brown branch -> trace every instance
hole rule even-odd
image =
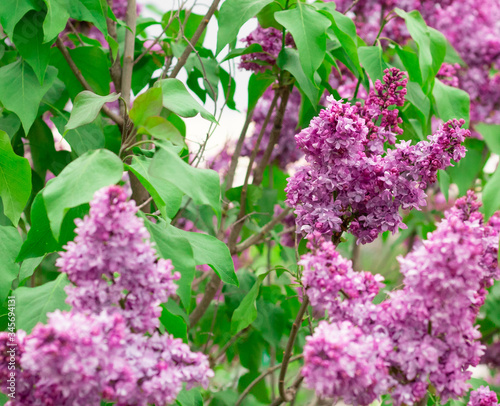
[[[220,0],[214,0],[212,4],[191,39],[190,43],[194,47],[198,41],[201,37],[208,23],[213,15],[217,9]],[[187,46],[178,61],[174,68],[168,78],[175,78],[185,64],[192,50],[190,46]]]
[[[136,0],[128,0],[126,14],[125,22],[129,29],[126,30],[125,37],[125,42],[123,62],[122,78],[121,82],[122,96],[127,107],[129,106],[130,102],[132,77],[134,62],[134,53],[135,43],[136,27],[137,15]]]
[[[290,396],[289,391],[285,390],[285,383],[284,383],[287,370],[291,357],[293,350],[294,344],[303,319],[304,315],[307,310],[309,304],[309,300],[306,294],[304,294],[302,303],[292,327],[288,341],[285,350],[283,357],[283,360],[280,372],[278,385],[280,397],[283,401],[290,401],[294,398]]]
[[[265,225],[261,229],[258,233],[253,235],[235,247],[235,252],[231,254],[233,254],[241,252],[247,249],[253,245],[263,242],[265,235],[270,231],[279,223],[290,213],[291,209],[286,207],[280,214]]]
[[[117,50],[116,58],[113,58],[112,52],[110,46],[110,51],[109,55],[111,62],[111,66],[109,69],[112,80],[114,85],[117,92],[121,92],[121,78],[122,72],[120,60],[119,50]],[[117,23],[107,16],[106,20],[109,36],[118,42],[116,29]],[[113,0],[107,0],[108,6],[112,8]]]
[[[252,115],[253,111],[247,113],[247,116],[236,145],[235,150],[232,156],[230,166],[228,172],[226,176],[226,185],[225,189],[226,191],[232,188],[235,173],[242,148],[246,135],[249,126],[252,120]]]
[[[277,143],[279,139],[281,133],[284,117],[285,112],[289,98],[291,89],[287,86],[282,88],[281,95],[281,101],[274,120],[273,127],[271,131],[268,144],[260,161],[258,165],[254,170],[253,183],[255,185],[260,185],[263,179],[263,174],[265,169],[269,163],[274,147]]]
[[[274,366],[269,368],[264,371],[256,378],[249,385],[242,393],[235,404],[235,406],[240,406],[242,402],[244,399],[253,388],[257,384],[268,375],[280,368],[281,368],[282,364],[278,364]],[[298,355],[290,358],[288,362],[293,362],[302,358],[304,358],[302,354]]]
[[[211,302],[215,296],[218,290],[221,281],[219,277],[215,272],[211,271],[212,275],[209,281],[206,286],[204,295],[200,302],[189,316],[189,321],[191,327],[197,324],[208,308]]]
[[[61,39],[58,37],[56,41],[56,45],[62,54],[64,58],[68,64],[71,70],[85,90],[92,91],[93,90],[84,77],[81,72],[72,59],[70,54],[68,50]],[[122,118],[111,110],[105,105],[103,105],[102,110],[109,118],[115,122],[118,126],[123,127],[124,122]]]

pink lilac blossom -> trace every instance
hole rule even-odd
[[[313,251],[302,256],[298,264],[304,267],[301,282],[315,311],[324,313],[326,311],[331,321],[349,320],[359,326],[364,324],[373,322],[372,318],[376,317],[376,309],[372,302],[374,298],[382,287],[384,278],[380,275],[375,275],[368,272],[357,272],[353,270],[352,261],[344,259],[335,249],[335,245],[331,241],[327,241],[320,235],[314,235],[306,246]]]
[[[66,246],[56,263],[75,286],[67,287],[68,301],[76,311],[99,313],[105,309],[112,309],[122,314],[129,325],[137,332],[152,332],[158,327],[161,310],[160,304],[167,301],[168,297],[175,293],[176,287],[174,281],[180,277],[179,273],[172,274],[173,268],[170,260],[157,259],[155,251],[148,239],[149,235],[141,219],[136,216],[137,208],[134,201],[127,201],[127,195],[123,188],[115,185],[98,191],[91,203],[90,214],[82,220],[76,220],[76,238]]]
[[[481,335],[474,324],[480,308],[484,303],[488,288],[500,275],[498,267],[498,216],[493,216],[491,221],[485,224],[475,195],[470,191],[466,197],[458,199],[454,207],[447,212],[435,231],[405,258],[399,257],[404,288],[390,293],[388,299],[376,306],[369,301],[355,303],[358,297],[353,296],[354,304],[360,307],[359,314],[367,313],[369,317],[356,318],[339,307],[349,308],[350,295],[342,292],[345,277],[351,272],[351,264],[336,253],[332,244],[316,239],[315,251],[302,257],[301,264],[305,267],[303,283],[313,305],[327,307],[331,324],[324,322],[315,334],[307,340],[304,373],[306,383],[321,396],[343,396],[346,403],[367,404],[384,393],[390,393],[395,405],[413,405],[425,396],[429,382],[433,385],[437,396],[444,402],[464,395],[469,387],[470,372],[469,367],[478,365],[484,348],[478,340]],[[357,359],[358,351],[351,350],[350,343],[359,346],[360,336],[364,340],[377,338],[388,342],[388,351],[370,346],[374,353]],[[343,357],[350,357],[350,366],[362,363],[367,357],[380,365],[380,371],[363,372],[363,364],[359,374],[343,374],[341,370],[348,364]],[[375,382],[391,382],[388,387],[372,391],[367,399],[349,398],[352,393],[362,393],[366,380],[371,378]],[[351,275],[353,282],[362,277],[360,275]],[[343,388],[351,388],[347,393],[341,392]],[[384,370],[382,377],[376,374]],[[364,292],[358,288],[354,292]]]
[[[472,391],[470,395],[470,399],[467,406],[498,406],[498,401],[496,393],[492,391],[487,387],[481,386],[476,390]]]
[[[285,169],[287,165],[300,159],[304,155],[297,147],[295,140],[295,135],[299,130],[297,129],[301,100],[301,94],[295,86],[289,97],[284,120],[282,126],[278,142],[275,146],[270,159],[278,165],[281,169]],[[250,156],[255,148],[260,133],[274,96],[274,91],[271,86],[264,93],[262,97],[257,104],[253,114],[253,120],[255,124],[254,130],[251,136],[246,138],[242,148],[242,156]],[[256,160],[259,161],[268,145],[271,132],[276,114],[276,110],[274,110],[261,140]]]
[[[302,372],[306,386],[315,390],[318,396],[331,398],[342,397],[345,403],[355,405],[367,405],[371,403],[383,393],[387,391],[394,381],[389,374],[389,364],[383,359],[392,349],[391,342],[382,334],[368,335],[349,321],[345,321],[331,324],[325,321],[321,321],[312,336],[307,337],[304,349],[304,365]]]
[[[81,313],[56,311],[50,315],[47,325],[38,324],[30,335],[18,336],[20,360],[15,374],[23,381],[17,388],[15,401],[9,402],[7,406],[37,406],[48,405],[97,406],[101,404],[101,399],[124,406],[145,406],[149,404],[164,406],[173,403],[185,381],[188,388],[196,384],[207,386],[208,380],[214,374],[210,371],[207,357],[200,353],[194,353],[180,340],[167,335],[160,336],[156,333],[151,337],[131,333],[120,314],[103,312],[99,314],[85,315]],[[1,333],[0,343],[5,344],[7,333]],[[0,374],[8,373],[3,362],[0,366]]]
[[[465,120],[451,120],[443,125],[435,134],[414,145],[404,141],[385,151],[384,143],[395,144],[396,135],[401,133],[396,109],[390,109],[391,105],[402,106],[405,92],[397,87],[406,84],[397,69],[386,70],[383,84],[377,82],[363,107],[359,102],[354,105],[329,98],[329,106],[312,119],[309,127],[301,131],[296,137],[297,144],[304,152],[309,163],[288,179],[287,194],[287,204],[294,208],[297,216],[297,232],[309,235],[316,231],[329,236],[347,230],[357,237],[358,244],[372,242],[381,232],[388,231],[396,232],[400,228],[406,228],[398,211],[425,206],[425,188],[436,180],[438,170],[450,166],[452,158],[457,163],[465,154],[465,149],[461,144],[471,132],[461,128]]]
[[[240,68],[257,72],[263,72],[267,69],[272,68],[275,64],[282,47],[283,35],[281,31],[273,27],[263,28],[259,26],[255,30],[242,40],[247,47],[253,44],[259,44],[262,48],[262,52],[252,53],[241,56]],[[296,46],[290,33],[287,33],[285,37],[285,46],[292,47]]]

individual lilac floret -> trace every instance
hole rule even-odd
[[[274,147],[270,160],[278,165],[281,169],[285,169],[288,164],[295,162],[301,158],[303,154],[297,147],[295,140],[295,136],[299,130],[297,129],[301,100],[300,92],[294,87],[289,97],[283,122],[278,141]],[[271,106],[275,91],[270,87],[264,92],[263,96],[256,105],[253,115],[253,119],[255,126],[252,135],[246,138],[242,148],[242,156],[250,156],[254,150],[267,115]],[[261,159],[268,145],[276,113],[276,108],[271,115],[269,123],[264,131],[256,158],[257,162]]]
[[[487,387],[482,386],[475,390],[470,393],[470,399],[467,406],[498,406],[498,401],[496,393],[492,391]]]
[[[258,44],[262,46],[262,52],[253,53],[244,55],[241,56],[240,68],[257,72],[263,72],[276,64],[276,61],[282,48],[283,35],[281,31],[273,27],[263,28],[259,26],[243,40],[247,47],[253,44]],[[290,33],[287,33],[285,37],[285,45],[291,47],[296,46]]]
[[[425,189],[437,179],[437,171],[451,165],[451,160],[458,161],[465,155],[465,149],[461,144],[471,132],[461,128],[465,120],[450,120],[426,140],[413,145],[408,142],[401,142],[385,152],[382,139],[392,143],[390,135],[398,131],[398,121],[387,107],[389,103],[400,104],[404,93],[396,90],[395,83],[401,83],[401,77],[393,71],[385,70],[389,84],[379,93],[380,101],[375,103],[376,93],[370,93],[368,106],[352,105],[329,98],[329,106],[310,122],[310,126],[295,136],[297,144],[304,152],[309,165],[302,168],[288,180],[287,193],[287,203],[294,208],[297,216],[297,232],[310,234],[316,231],[327,235],[338,234],[347,230],[357,237],[358,244],[372,242],[382,231],[395,231],[405,227],[398,209],[417,209],[425,205]],[[381,115],[384,126],[374,126],[369,117],[377,120]]]
[[[352,261],[344,259],[335,249],[335,245],[330,241],[326,241],[321,237],[316,236],[315,240],[309,241],[307,247],[313,251],[302,256],[299,264],[303,266],[302,282],[312,306],[318,311],[327,313],[332,321],[350,320],[358,326],[372,321],[376,311],[375,306],[371,303],[383,285],[383,277],[379,275],[374,275],[368,272],[355,272],[352,267]]]
[[[130,326],[137,332],[153,332],[158,325],[158,318],[161,313],[160,304],[167,301],[169,296],[175,293],[177,287],[173,280],[180,278],[178,273],[172,274],[173,267],[170,260],[156,259],[156,253],[148,239],[149,235],[141,219],[136,216],[137,208],[134,201],[127,201],[127,195],[123,188],[115,185],[99,190],[90,204],[90,214],[82,220],[76,220],[77,227],[75,231],[77,235],[74,242],[69,242],[56,263],[75,285],[67,287],[68,301],[76,311],[99,313],[103,310],[120,312]]]
[[[373,335],[368,335],[348,321],[330,324],[325,321],[321,321],[312,336],[307,337],[304,349],[304,365],[302,372],[306,386],[315,390],[318,396],[333,398],[342,397],[345,404],[360,405],[368,405],[387,391],[394,381],[389,374],[389,364],[383,359],[392,349],[391,342],[383,334]]]
[[[483,222],[483,217],[478,211],[479,205],[473,193],[469,192],[467,196],[457,200],[455,207],[445,213],[445,218],[420,246],[404,258],[399,258],[401,272],[404,276],[404,289],[391,293],[390,299],[382,304],[383,310],[378,313],[379,322],[391,336],[395,350],[387,357],[399,382],[392,394],[395,404],[413,404],[425,395],[428,379],[434,387],[438,396],[445,402],[449,399],[463,396],[469,386],[467,382],[473,374],[467,369],[478,364],[484,348],[478,340],[481,335],[474,325],[479,309],[484,303],[488,288],[500,275],[498,267],[498,231]]]

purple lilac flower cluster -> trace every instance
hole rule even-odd
[[[262,48],[262,52],[251,53],[241,56],[240,68],[257,72],[263,72],[267,69],[272,68],[275,64],[282,47],[283,35],[281,31],[273,27],[263,28],[259,26],[243,40],[247,47],[253,44],[259,44]],[[296,46],[290,33],[287,33],[285,37],[285,46],[292,47]]]
[[[477,389],[471,392],[469,401],[467,406],[498,406],[498,401],[496,393],[491,391],[488,387],[482,386]]]
[[[384,143],[395,144],[396,135],[401,133],[396,109],[390,109],[394,105],[399,106],[403,103],[405,92],[401,89],[406,83],[397,69],[391,68],[384,77],[384,84],[377,82],[363,107],[359,102],[354,105],[328,98],[330,105],[311,121],[310,126],[295,136],[298,145],[304,152],[308,163],[290,178],[287,188],[287,203],[294,208],[297,216],[297,232],[308,234],[316,232],[328,235],[348,230],[357,237],[359,243],[370,243],[383,231],[395,232],[404,226],[398,209],[418,208],[425,205],[425,190],[428,185],[436,181],[437,171],[451,165],[451,160],[458,161],[465,155],[465,149],[461,144],[471,132],[461,128],[465,120],[451,120],[443,125],[435,134],[414,145],[404,141],[385,151]]]
[[[278,142],[275,146],[270,159],[278,165],[281,169],[285,169],[288,164],[295,162],[301,158],[303,154],[297,147],[295,140],[295,136],[299,130],[297,129],[301,100],[301,94],[295,86],[289,97],[286,110],[286,118],[283,122]],[[256,105],[253,115],[253,119],[255,126],[252,135],[246,138],[242,148],[242,156],[250,156],[255,148],[258,139],[267,115],[274,97],[275,90],[270,87],[264,92],[262,97]],[[276,108],[271,115],[268,125],[265,130],[259,146],[257,157],[257,161],[260,160],[268,144],[276,113]]]
[[[370,300],[366,300],[365,317],[359,318],[356,314],[363,314],[363,304],[354,295],[354,306],[342,304],[351,300],[339,287],[351,270],[350,263],[336,254],[332,244],[323,242],[317,246],[316,251],[303,257],[302,263],[305,267],[303,281],[312,304],[322,309],[333,303],[330,324],[326,324],[307,340],[304,373],[306,383],[321,396],[331,396],[330,388],[350,387],[349,394],[360,394],[347,403],[366,405],[389,390],[395,405],[412,405],[424,397],[429,381],[442,401],[463,396],[469,386],[467,382],[471,375],[468,368],[479,363],[484,347],[479,343],[480,333],[473,323],[487,294],[487,289],[500,275],[498,267],[498,220],[484,224],[475,195],[471,192],[465,197],[458,199],[454,207],[446,213],[445,218],[421,245],[404,258],[399,258],[404,281],[403,289],[390,293],[388,299],[379,305],[373,305]],[[368,346],[376,355],[364,356],[361,350],[354,350],[364,334],[377,344]],[[349,357],[357,367],[356,372],[342,373],[342,365],[337,362],[342,357]],[[379,368],[368,373],[364,361],[375,358]],[[340,306],[361,308],[355,313],[338,311]],[[347,335],[354,341],[353,347],[343,341]],[[366,391],[367,383],[380,390]],[[385,340],[389,341],[390,352],[385,350]],[[334,392],[334,396],[346,396],[341,392]],[[365,293],[367,299],[376,292]],[[353,276],[351,280],[356,281],[362,276]],[[345,319],[339,320],[339,313]],[[365,399],[362,393],[369,393]]]
[[[57,263],[75,285],[68,288],[68,303],[74,307],[69,313],[57,311],[48,315],[48,325],[37,324],[29,336],[20,331],[17,336],[20,357],[16,373],[24,382],[17,388],[16,400],[8,402],[8,406],[77,405],[101,405],[101,399],[124,406],[155,404],[161,406],[173,403],[184,383],[189,387],[198,384],[206,386],[213,373],[204,354],[191,352],[187,345],[167,334],[159,335],[156,331],[161,310],[160,303],[165,302],[177,289],[173,281],[179,277],[178,273],[172,275],[173,268],[169,260],[157,259],[142,220],[136,216],[137,208],[134,201],[127,201],[128,195],[122,187],[110,186],[97,192],[92,202],[89,216],[77,221],[75,241],[68,244]],[[7,333],[0,333],[0,349],[4,355],[9,338]],[[0,364],[0,376],[7,374],[8,365],[2,357]]]

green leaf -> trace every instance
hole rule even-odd
[[[388,66],[383,59],[382,54],[382,49],[377,46],[363,46],[358,48],[358,53],[359,59],[361,64],[374,84],[377,79],[383,82],[384,71]]]
[[[112,93],[106,96],[101,96],[86,90],[80,93],[75,97],[73,106],[69,120],[65,127],[64,135],[68,132],[68,131],[93,122],[99,113],[105,103],[116,101],[120,96],[118,94]]]
[[[468,128],[469,124],[470,98],[468,93],[463,90],[451,86],[447,86],[437,79],[435,79],[434,87],[432,92],[435,102],[435,108],[439,118],[446,122],[451,119],[465,119],[465,127]]]
[[[80,21],[86,21],[92,23],[103,33],[106,38],[107,34],[107,26],[106,19],[108,8],[108,4],[106,0],[79,0],[77,1],[69,1],[69,11],[70,17]]]
[[[130,164],[125,167],[134,173],[144,187],[152,197],[158,209],[164,218],[173,219],[180,208],[184,193],[181,191],[171,183],[150,175],[149,170],[152,160],[153,159],[143,156],[134,156]]]
[[[312,105],[316,105],[318,100],[318,95],[319,93],[317,88],[310,78],[306,77],[299,60],[300,56],[297,50],[288,48],[284,48],[280,53],[278,57],[277,64],[281,69],[290,72],[297,81],[301,89],[311,102]]]
[[[204,118],[217,124],[217,122],[214,116],[210,113],[194,99],[180,80],[176,79],[167,79],[159,81],[159,83],[163,91],[163,106],[167,109],[182,117],[194,117],[199,113]]]
[[[159,116],[152,116],[147,118],[141,127],[137,130],[139,134],[148,134],[152,136],[157,139],[161,140],[170,141],[174,145],[183,147],[186,145],[184,138],[179,131],[173,124],[163,117]]]
[[[494,212],[500,208],[500,171],[498,168],[483,188],[482,197],[483,206],[482,209],[485,215],[485,219],[488,219]]]
[[[415,82],[411,81],[407,83],[407,92],[406,99],[417,109],[422,113],[424,123],[427,123],[430,115],[431,103],[428,97],[424,93],[420,85]]]
[[[262,96],[268,87],[274,82],[275,78],[261,73],[255,73],[250,76],[248,86],[248,107],[247,109],[249,113],[254,109],[258,101]]]
[[[420,69],[418,55],[410,49],[402,48],[400,46],[396,46],[395,48],[398,55],[405,68],[408,73],[409,79],[411,81],[416,82],[420,85],[422,85],[422,75]]]
[[[483,137],[490,151],[500,156],[500,125],[483,123],[479,123],[474,125],[475,130],[477,130]]]
[[[34,288],[20,287],[13,291],[13,294],[16,298],[16,324],[17,329],[24,330],[29,334],[35,325],[39,323],[45,323],[47,320],[47,314],[56,310],[70,310],[71,307],[65,302],[66,296],[64,287],[69,284],[66,273],[61,273],[55,280]]]
[[[110,151],[103,149],[88,152],[66,166],[60,174],[51,182],[46,186],[42,193],[47,211],[51,229],[56,239],[58,239],[63,218],[69,209],[78,206],[91,200],[95,192],[103,187],[117,183],[121,179],[123,170],[123,165],[120,159]]]
[[[0,196],[2,200],[4,209],[4,213],[11,221],[16,226],[30,196],[31,190],[31,168],[28,160],[15,154],[12,148],[9,137],[5,132],[0,130]]]
[[[72,59],[95,93],[104,96],[110,94],[110,85],[111,79],[109,71],[109,65],[110,63],[108,55],[103,51],[101,47],[93,46],[84,46],[68,50]],[[52,51],[50,65],[55,66],[58,70],[58,77],[65,85],[72,100],[78,95],[77,94],[85,90],[72,71],[61,53],[57,48],[53,48]]]
[[[167,308],[165,304],[162,304],[162,313],[159,319],[162,324],[165,328],[167,332],[171,334],[176,338],[181,338],[186,344],[188,340],[187,335],[187,325],[185,320],[181,316],[171,313]]]
[[[52,43],[48,42],[44,43],[43,38],[43,31],[42,24],[44,13],[33,11],[25,15],[17,25],[16,25],[12,39],[17,49],[23,58],[33,69],[40,83],[43,84],[44,79],[50,57],[50,50]]]
[[[221,62],[221,63],[239,56],[245,55],[253,53],[262,53],[263,51],[262,47],[259,43],[254,43],[252,44],[246,48],[238,48],[233,50],[229,52],[226,56]]]
[[[145,92],[138,96],[134,101],[132,109],[130,111],[130,117],[134,124],[138,127],[144,124],[149,117],[154,116],[158,116],[163,108],[162,101],[162,88],[150,88]]]
[[[327,37],[326,32],[327,28],[331,25],[331,21],[312,7],[298,1],[296,8],[275,13],[276,20],[286,28],[292,35],[299,52],[299,58],[304,72],[307,77],[313,79],[314,73],[319,67],[323,61],[326,51],[326,41]]]
[[[43,0],[47,7],[47,15],[45,19],[43,24],[44,36],[44,42],[49,42],[55,39],[64,29],[70,16],[68,9],[68,2],[72,0]]]
[[[64,137],[71,147],[72,150],[78,157],[89,151],[105,147],[105,136],[101,127],[94,122],[77,128],[65,131],[65,124],[67,124],[69,119],[69,113],[63,112],[63,115],[56,116],[51,119],[61,134],[64,133]]]
[[[468,189],[471,188],[477,177],[481,171],[485,163],[487,157],[484,153],[485,147],[484,141],[472,138],[470,138],[465,140],[464,144],[467,152],[465,157],[461,159],[458,163],[455,163],[453,167],[449,167],[445,170],[451,177],[453,183],[457,185],[459,189],[459,195],[462,196],[466,194]]]
[[[438,180],[441,191],[445,197],[446,201],[448,201],[449,191],[449,187],[451,182],[451,178],[449,174],[445,171],[443,170],[439,170],[438,173]]]
[[[231,320],[231,334],[235,334],[244,329],[254,322],[257,317],[257,313],[256,302],[258,296],[261,283],[264,278],[261,275],[256,281],[251,289],[243,299],[238,307],[234,311]]]
[[[19,264],[16,263],[16,257],[22,244],[22,240],[17,228],[10,226],[0,226],[0,251],[2,254],[2,259],[0,262],[0,302],[3,303],[7,297],[12,285],[12,282],[17,278],[20,269]]]
[[[31,10],[40,10],[40,6],[36,0],[11,0],[7,1],[0,1],[0,23],[2,27],[12,40],[15,27],[20,20]]]
[[[38,193],[33,202],[31,209],[31,228],[29,229],[27,237],[22,246],[16,261],[24,261],[29,258],[34,258],[42,256],[48,253],[57,251],[60,247],[53,235],[51,230],[46,208],[42,193]]]
[[[57,70],[52,67],[48,68],[43,85],[40,84],[36,75],[31,67],[24,60],[20,60],[0,68],[0,102],[9,110],[17,114],[22,123],[25,133],[28,133],[30,128],[38,114],[39,105],[43,97],[51,87],[56,77]]]
[[[179,272],[181,276],[180,280],[176,282],[179,287],[177,293],[180,297],[185,308],[189,309],[191,298],[191,286],[194,279],[195,269],[196,262],[194,258],[194,250],[187,238],[179,233],[175,227],[166,225],[162,220],[155,224],[150,221],[145,221],[145,225],[150,233],[152,239],[156,245],[158,254],[163,258],[167,259],[171,259],[174,267],[174,271]]]
[[[198,388],[194,388],[188,391],[184,389],[180,391],[177,397],[176,402],[179,406],[203,406],[203,399],[200,393]]]
[[[23,281],[27,278],[31,277],[36,269],[40,264],[45,257],[45,255],[43,255],[43,256],[31,258],[24,260],[21,265],[19,272],[19,281]]]
[[[246,0],[227,0],[223,2],[218,15],[218,21],[219,29],[217,35],[217,49],[216,54],[219,54],[225,46],[235,40],[238,33],[243,24],[258,13],[263,8],[273,1],[271,0],[254,0],[250,1]]]
[[[229,250],[226,244],[214,237],[209,235],[181,230],[171,226],[172,231],[185,238],[189,241],[193,250],[194,258],[196,265],[202,265],[207,264],[215,271],[224,283],[226,283],[237,286],[239,285],[238,279],[235,273],[234,264]]]
[[[427,26],[424,20],[419,12],[415,10],[409,13],[397,8],[395,10],[396,14],[403,18],[410,34],[417,45],[418,49],[419,63],[424,85],[429,84],[438,72],[444,60],[446,53],[446,39],[441,33]]]
[[[192,198],[195,204],[204,205],[209,205],[214,211],[217,216],[219,223],[221,218],[220,180],[216,171],[205,169],[194,168],[184,161],[170,148],[161,147],[155,154],[153,161],[149,169],[149,173],[152,177],[156,177],[170,183]]]

